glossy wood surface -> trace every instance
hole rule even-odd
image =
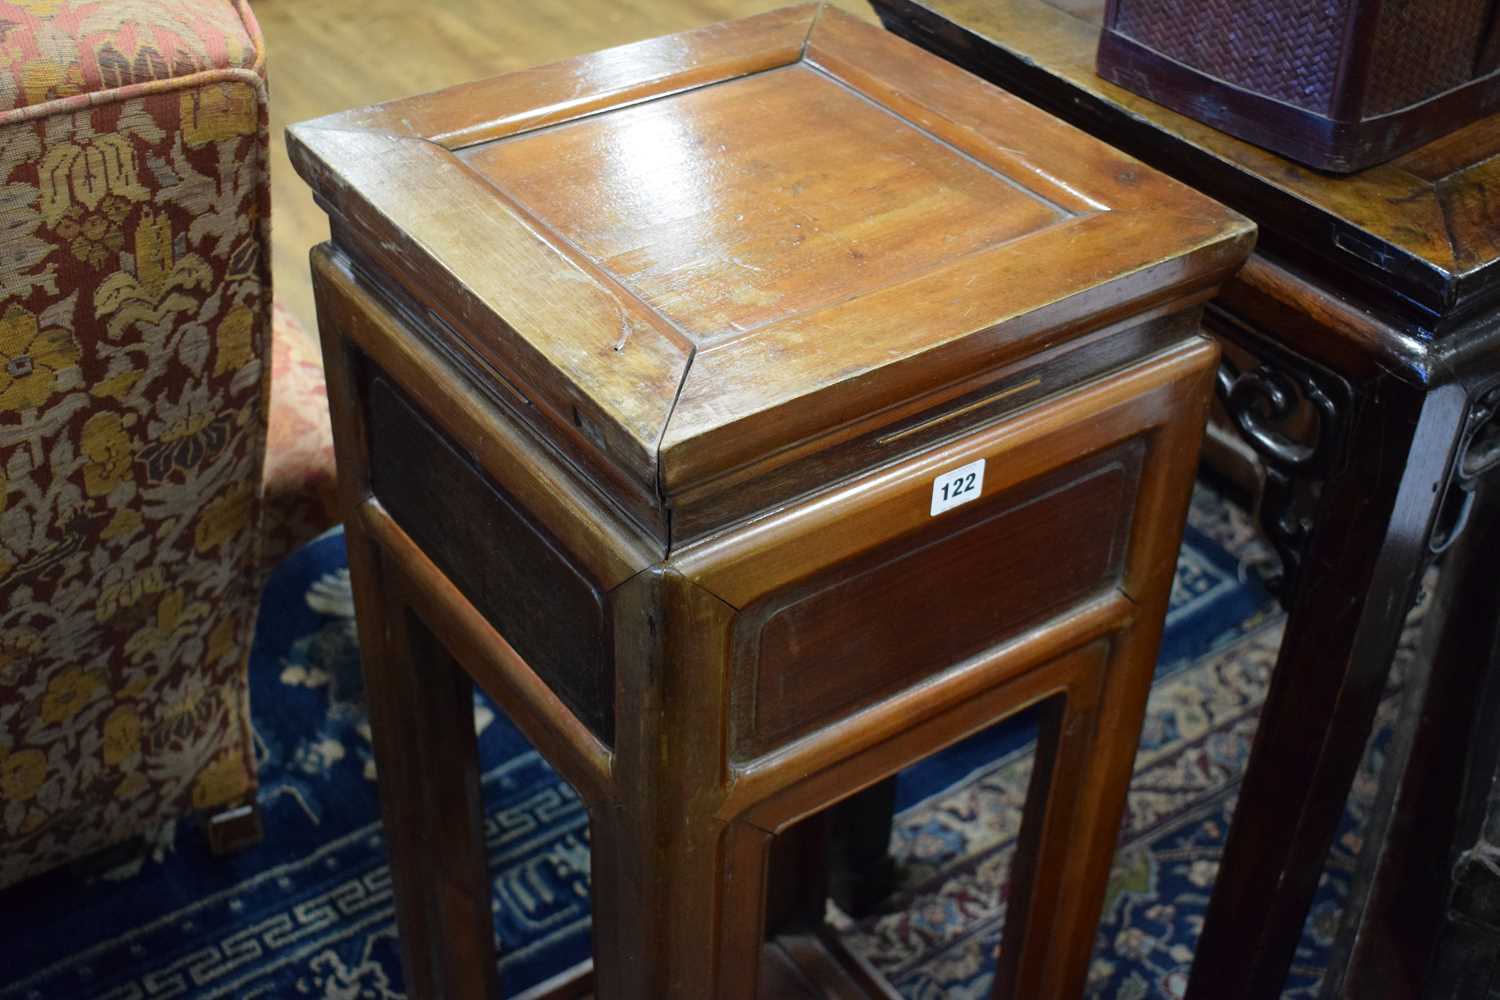
[[[833,431],[770,455],[762,455],[672,497],[672,533],[680,543],[691,543],[725,524],[805,495],[808,483],[834,481],[946,440],[968,422],[988,422],[1021,411],[1060,388],[1106,375],[1136,359],[1169,347],[1194,331],[1197,313],[1193,299],[1162,304],[1075,339],[1067,339],[1035,354],[1018,357],[1002,367],[978,370],[964,380],[868,415],[853,416]]]
[[[1056,396],[1049,407],[1031,407],[1002,422],[976,420],[971,434],[957,435],[915,454],[896,467],[885,467],[831,484],[821,495],[752,521],[737,530],[682,547],[672,555],[679,570],[738,608],[746,607],[761,594],[800,580],[809,560],[833,563],[930,525],[931,482],[936,475],[982,458],[987,462],[983,495],[995,495],[1022,485],[1056,467],[1057,454],[1095,455],[1125,441],[1124,429],[1164,419],[1162,415],[1182,406],[1185,388],[1171,389],[1167,386],[1201,368],[1210,348],[1196,336],[1151,355],[1153,364],[1138,362],[1120,369],[1107,379],[1091,380]],[[1127,594],[1150,585],[1142,567],[1132,564],[1121,582]]]
[[[313,256],[361,615],[382,708],[381,755],[405,754],[387,788],[404,948],[415,996],[485,996],[496,986],[473,969],[491,946],[474,913],[480,845],[462,835],[476,807],[457,778],[423,790],[420,762],[449,760],[459,742],[414,749],[421,732],[464,725],[448,697],[403,714],[402,693],[433,669],[441,691],[466,678],[489,692],[577,790],[588,808],[599,997],[746,1000],[764,989],[879,996],[867,969],[824,948],[784,917],[819,912],[817,892],[767,894],[773,844],[794,825],[1002,717],[1046,704],[1048,767],[1034,781],[1001,977],[1012,996],[1067,997],[1081,990],[1160,633],[1217,351],[1195,332],[1200,306],[1248,253],[1254,229],[1236,215],[868,25],[808,6],[346,114],[293,130],[293,155],[331,216],[334,245]],[[930,576],[946,574],[950,608],[922,618],[906,651],[875,641],[846,656],[835,639]],[[827,672],[818,684],[759,684],[734,637],[769,625],[778,666]],[[974,504],[933,516],[932,477],[983,456],[991,465]],[[1035,579],[998,602],[998,564]],[[795,627],[776,632],[786,599],[797,605]],[[758,698],[775,722],[750,733]],[[413,857],[436,834],[445,851]]]
[[[1319,261],[1394,293],[1381,305],[1398,314],[1404,310],[1427,332],[1447,333],[1438,320],[1485,307],[1500,294],[1500,237],[1485,193],[1500,183],[1500,127],[1495,118],[1484,119],[1390,162],[1339,177],[1311,169],[1186,117],[1099,78],[1093,69],[1104,0],[1072,4],[1073,13],[1043,0],[876,0],[874,5],[888,21],[906,23],[958,62],[1006,61],[1014,92],[1157,164],[1168,157],[1183,167],[1173,174],[1258,220],[1264,228],[1263,244],[1304,261]]]
[[[267,41],[273,99],[270,104],[272,198],[274,211],[272,266],[276,296],[312,332],[315,313],[306,260],[310,248],[328,238],[328,219],[286,157],[285,126],[339,111],[429,92],[628,43],[765,12],[784,5],[786,0],[637,0],[626,6],[614,0],[533,0],[527,3],[473,3],[466,0],[323,0],[256,0],[253,9]],[[864,0],[832,0],[835,6],[873,23],[874,15]]]
[[[1314,174],[1102,83],[1088,69],[1096,26],[1035,0],[980,4],[955,0],[875,0],[888,24],[928,46],[1245,210],[1265,226],[1262,247],[1206,310],[1208,329],[1232,344],[1269,392],[1237,399],[1235,420],[1279,487],[1262,497],[1262,524],[1297,577],[1282,596],[1290,614],[1187,986],[1193,1000],[1278,997],[1385,687],[1405,608],[1410,606],[1441,523],[1453,516],[1448,496],[1464,426],[1500,373],[1492,259],[1500,231],[1488,206],[1499,128],[1484,121],[1379,168],[1342,180]],[[1263,418],[1286,403],[1306,413],[1316,400],[1321,413],[1311,427],[1284,420],[1270,434]],[[1371,966],[1369,978],[1329,976],[1354,996],[1377,995],[1387,978]],[[1389,916],[1356,900],[1350,920],[1380,933]],[[1364,879],[1377,849],[1363,856]]]
[[[310,122],[291,130],[292,157],[364,260],[403,283],[416,301],[520,391],[553,437],[571,436],[647,491],[676,492],[790,446],[838,431],[848,420],[972,378],[974,373],[1118,320],[1122,304],[1185,302],[1221,281],[1247,252],[1253,229],[1232,213],[937,60],[837,11],[808,7],[589,56],[567,64]],[[1035,260],[1054,256],[1070,265],[1038,268]]]
[[[1139,455],[1116,454],[970,506],[952,519],[862,554],[853,564],[837,564],[789,588],[763,596],[742,615],[736,631],[736,671],[747,685],[736,697],[750,711],[740,736],[747,742],[741,752],[776,746],[819,720],[910,684],[934,665],[959,661],[1007,634],[1114,582],[1133,500]],[[995,596],[981,605],[964,600],[969,587]],[[1037,533],[1055,531],[1051,544],[1038,544]],[[912,630],[911,620],[929,622],[930,629]],[[1024,591],[1010,585],[1025,579]]]
[[[990,246],[1027,235],[1072,215],[950,147],[806,64],[799,63],[580,120],[569,124],[463,150],[461,158],[664,316],[698,346],[749,336],[753,331],[916,276]],[[861,176],[851,184],[847,169],[860,163]]]
[[[470,420],[486,421],[501,445],[520,434],[507,410],[448,405],[446,396],[466,393],[464,377],[429,352],[333,253],[324,253],[318,271],[323,333],[329,340],[338,440],[352,478],[345,484],[359,608],[379,709],[382,785],[400,894],[402,939],[415,997],[494,997],[489,928],[480,919],[482,848],[469,831],[478,812],[465,769],[453,761],[463,742],[435,735],[468,725],[451,694],[470,678],[487,691],[578,791],[590,810],[596,963],[588,972],[599,997],[746,998],[789,990],[841,996],[888,995],[857,965],[794,933],[762,949],[770,845],[776,833],[999,718],[1047,702],[1056,767],[1039,769],[1022,839],[1031,846],[1017,869],[1003,978],[1012,996],[1066,998],[1081,988],[1156,649],[1216,351],[1197,337],[1142,359],[1118,376],[1070,387],[1006,424],[982,426],[859,485],[805,500],[742,546],[692,546],[614,584],[609,597],[615,660],[615,744],[603,744],[478,606],[483,591],[446,575],[432,556],[370,493],[388,473],[366,465],[394,461],[371,436],[391,438],[392,411],[372,423],[366,367],[377,364],[443,433],[459,438]],[[1056,469],[1064,481],[1101,480],[1095,456],[1116,444],[1141,456],[1131,504],[1152,515],[1129,517],[1117,586],[1088,589],[1019,630],[1000,626],[977,655],[930,645],[933,674],[856,702],[809,733],[751,761],[735,762],[728,711],[736,682],[731,639],[740,610],[704,584],[735,583],[752,603],[784,579],[812,578],[877,550],[880,533],[829,535],[762,563],[745,559],[756,546],[794,540],[798,531],[842,509],[853,523],[907,501],[935,463],[953,463],[978,448],[996,459],[996,499],[1032,479],[1045,491]],[[607,510],[539,504],[536,514],[588,564],[607,566],[615,532]],[[498,465],[519,496],[544,497],[527,483],[566,481],[551,452],[516,450],[522,469]],[[1014,541],[1015,547],[1056,549],[1050,525]],[[559,584],[557,566],[538,560],[526,587]],[[881,519],[887,537],[920,535],[901,517]],[[584,986],[574,979],[548,986],[551,996],[576,996]],[[499,508],[472,496],[471,520],[493,517]],[[984,587],[962,592],[983,617]],[[1066,518],[1069,507],[1032,504],[1035,511]],[[498,546],[482,554],[498,564],[514,552]],[[423,780],[429,767],[444,768],[443,781]],[[412,341],[397,351],[381,337]],[[604,538],[585,541],[596,522]]]
[[[484,474],[510,496],[606,588],[613,588],[651,565],[666,552],[617,511],[605,495],[605,489],[564,462],[537,461],[543,446],[522,421],[496,421],[494,400],[453,368],[451,358],[441,354],[422,337],[411,336],[389,307],[355,277],[347,257],[322,247],[312,253],[311,268],[318,294],[320,324],[341,331],[341,356],[333,360],[350,381],[348,405],[362,405],[367,373],[352,370],[365,358],[392,375],[407,392],[426,401],[426,412]],[[363,441],[354,474],[367,482],[368,443]],[[325,349],[325,366],[332,363]]]
[[[608,635],[607,592],[507,494],[486,477],[385,378],[377,375],[365,389],[371,438],[371,486],[374,497],[460,588],[568,706],[607,745],[613,742],[613,658]],[[499,562],[487,557],[495,549],[508,556]]]

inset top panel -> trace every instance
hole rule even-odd
[[[1031,233],[1071,214],[804,62],[461,150],[459,156],[548,228],[562,236],[699,345],[809,312],[921,274],[976,251]]]

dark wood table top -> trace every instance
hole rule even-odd
[[[1346,176],[1320,172],[1235,138],[1107,82],[1093,71],[1104,0],[871,0],[885,22],[964,66],[1005,69],[1007,88],[1158,167],[1170,164],[1172,174],[1255,219],[1261,228],[1260,247],[1308,271],[1333,275],[1328,282],[1344,289],[1358,287],[1360,300],[1396,318],[1412,335],[1427,341],[1472,332],[1472,319],[1500,303],[1500,197],[1500,147],[1500,115],[1482,120],[1389,162]]]

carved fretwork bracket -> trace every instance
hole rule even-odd
[[[1242,372],[1228,357],[1220,364],[1216,390],[1231,419],[1265,466],[1266,480],[1258,511],[1262,527],[1280,557],[1281,571],[1265,582],[1284,605],[1293,594],[1324,481],[1337,455],[1352,394],[1349,384],[1336,374],[1294,354],[1212,304],[1205,313],[1205,326],[1212,332],[1234,342],[1255,356],[1258,366]]]
[[[1500,384],[1483,392],[1472,404],[1462,433],[1457,444],[1451,476],[1437,522],[1429,539],[1429,550],[1434,555],[1439,555],[1450,549],[1467,526],[1474,503],[1476,489],[1481,479],[1500,466]]]

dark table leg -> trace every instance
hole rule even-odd
[[[1428,537],[1466,410],[1466,392],[1457,385],[1422,392],[1392,378],[1376,378],[1358,388],[1330,476],[1324,484],[1313,528],[1302,549],[1285,635],[1257,733],[1190,978],[1188,995],[1196,1000],[1246,1000],[1279,995],[1378,705],[1402,623],[1427,559]]]
[[[1324,982],[1324,997],[1409,997],[1426,996],[1466,996],[1459,983],[1490,975],[1474,946],[1440,947],[1439,940],[1468,940],[1470,928],[1483,922],[1458,917],[1444,924],[1451,885],[1445,876],[1464,852],[1483,842],[1486,801],[1500,754],[1500,634],[1500,516],[1500,393],[1499,389],[1471,410],[1469,427],[1443,519],[1457,527],[1440,531],[1450,547],[1427,618],[1420,654],[1413,668],[1396,733],[1386,753],[1385,776],[1365,831],[1365,843]],[[1499,929],[1488,944],[1492,953],[1500,943]],[[1428,969],[1435,946],[1442,952]]]
[[[1422,994],[1428,1000],[1488,1000],[1500,984],[1500,618],[1494,605],[1500,593],[1495,568],[1500,561],[1500,476],[1492,476],[1476,513],[1476,546],[1466,565],[1474,570],[1467,580],[1478,587],[1478,594],[1463,595],[1471,601],[1489,600],[1476,617],[1458,624],[1468,640],[1460,652],[1488,665],[1482,682],[1468,697],[1476,706],[1465,764],[1460,770],[1461,783],[1452,848],[1440,856],[1441,865],[1433,865],[1430,857],[1413,856],[1408,863],[1408,880],[1422,877],[1441,882],[1445,897],[1436,927]],[[1451,871],[1451,878],[1439,878],[1438,873]]]
[[[481,796],[470,678],[404,603],[388,571],[375,570],[378,580],[361,580],[367,601],[360,606],[362,660],[379,776],[379,789],[397,907],[407,994],[413,998],[500,998],[500,991],[481,818]],[[367,573],[382,561],[356,527],[349,526],[350,545],[361,549],[360,568]]]
[[[898,879],[895,863],[889,854],[897,791],[897,780],[893,775],[831,808],[832,844],[829,877],[831,893],[836,902],[852,917],[861,918],[873,912],[895,889]]]
[[[1500,593],[1495,574],[1500,547],[1500,492],[1492,487],[1478,499],[1464,543],[1444,567],[1418,669],[1425,673],[1411,689],[1395,745],[1387,759],[1387,773],[1362,853],[1360,871],[1346,908],[1340,940],[1330,961],[1325,997],[1420,997],[1429,959],[1443,923],[1455,850],[1471,847],[1479,837],[1483,823],[1477,818],[1465,825],[1461,804],[1466,776],[1486,780],[1493,776],[1499,732],[1493,729],[1500,686],[1500,661],[1495,660]],[[1454,973],[1443,962],[1433,968],[1437,978]]]

